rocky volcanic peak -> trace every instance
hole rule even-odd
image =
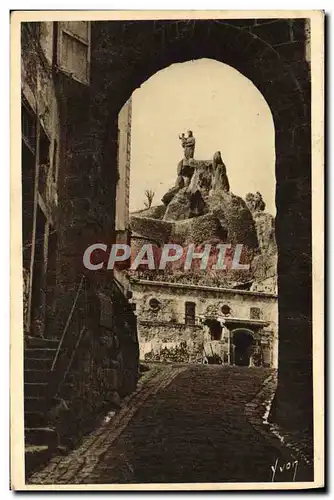
[[[193,160],[191,164],[194,168],[194,172],[188,187],[183,187],[176,192],[167,206],[163,220],[176,222],[175,233],[177,234],[177,223],[190,219],[192,242],[200,244],[213,238],[233,244],[244,244],[248,249],[258,250],[257,233],[252,215],[244,200],[228,190],[229,186],[223,178],[227,179],[226,168],[219,172],[219,166],[214,170],[213,161],[203,161]]]
[[[131,221],[131,227],[134,232],[141,234],[153,242],[168,243],[172,242],[185,246],[190,243],[197,245],[208,243],[229,243],[233,245],[239,244],[243,245],[247,262],[252,262],[251,275],[253,280],[262,280],[276,272],[276,257],[277,251],[275,237],[274,217],[268,213],[264,212],[265,204],[260,193],[248,194],[245,200],[230,191],[226,168],[221,159],[220,153],[216,153],[212,160],[201,161],[192,159],[178,165],[178,176],[175,184],[163,197],[163,205],[154,207],[132,214]]]

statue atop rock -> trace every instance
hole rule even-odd
[[[183,132],[179,137],[181,141],[181,144],[184,150],[184,159],[188,161],[194,158],[195,144],[196,143],[195,138],[192,131],[190,129],[187,133],[187,137]]]
[[[177,189],[177,190],[188,187],[194,172],[193,160],[194,156],[195,146],[195,136],[194,138],[193,133],[190,129],[187,133],[187,137],[183,132],[179,137],[182,146],[184,151],[184,156],[182,160],[178,163],[177,170],[177,178],[176,183],[173,190]]]
[[[177,166],[177,178],[174,186],[166,192],[162,199],[163,204],[167,207],[177,194],[182,190],[182,196],[188,197],[191,205],[196,204],[196,210],[191,210],[191,212],[203,212],[205,204],[203,200],[208,196],[210,192],[219,191],[229,192],[230,188],[225,165],[222,159],[220,151],[215,152],[212,160],[194,160],[194,154],[196,141],[192,131],[190,129],[186,134],[182,132],[179,136],[184,153],[184,157],[180,160]],[[201,197],[201,204],[197,201]]]

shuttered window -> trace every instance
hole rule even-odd
[[[90,23],[86,21],[67,21],[58,23],[57,63],[59,69],[81,83],[88,85],[90,80]]]

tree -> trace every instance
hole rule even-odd
[[[147,189],[146,191],[145,189],[145,196],[147,201],[144,201],[144,204],[146,208],[150,208],[152,205],[153,199],[155,195],[155,192],[152,190]]]

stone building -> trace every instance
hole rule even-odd
[[[248,366],[264,366],[277,367],[278,359],[278,327],[277,320],[278,314],[277,295],[269,293],[176,283],[160,282],[133,279],[131,283],[138,321],[138,331],[140,347],[140,359],[145,360],[176,361],[200,363],[208,363],[215,362]]]

